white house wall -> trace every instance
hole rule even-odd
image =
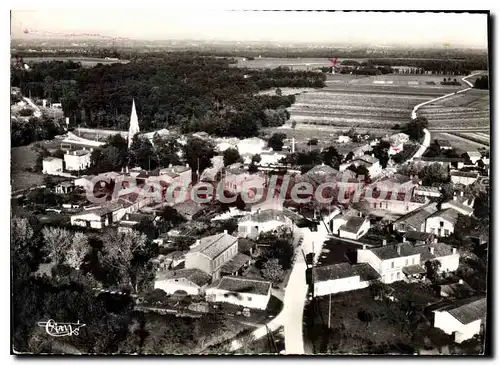
[[[210,288],[206,290],[206,295],[207,301],[216,302],[223,302],[230,303],[235,305],[265,310],[270,299],[270,290],[267,295],[261,295],[250,293],[235,293],[220,289],[216,288]]]
[[[185,291],[189,295],[198,295],[202,294],[202,288],[198,286],[184,278],[179,279],[158,280],[154,282],[154,289],[160,289],[164,291],[168,294],[173,294],[177,291]]]
[[[447,334],[452,335],[457,332],[459,332],[456,337],[455,341],[459,343],[471,338],[476,334],[480,333],[481,320],[479,319],[466,325],[465,325],[460,322],[454,317],[446,311],[434,311],[434,327],[438,328],[442,330]]]
[[[314,283],[314,295],[315,297],[344,292],[361,289],[365,288],[369,286],[369,282],[365,281],[360,281],[359,275],[350,277],[331,280]]]

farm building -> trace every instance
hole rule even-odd
[[[271,297],[271,282],[261,280],[230,276],[225,276],[217,282],[208,287],[205,292],[207,301],[212,302],[225,302],[240,306],[265,310]]]
[[[456,343],[460,343],[473,337],[481,333],[486,317],[487,305],[485,296],[478,298],[472,298],[466,299],[445,305],[438,309],[434,310],[434,327],[439,328],[449,335],[453,335]]]
[[[43,159],[42,166],[42,172],[45,174],[57,174],[63,172],[63,160],[59,158],[51,157],[47,157]]]
[[[181,291],[185,292],[189,295],[203,295],[205,289],[211,281],[211,276],[198,269],[181,269],[175,270],[161,271],[157,272],[154,284],[154,289],[160,289],[164,291],[168,294],[173,294],[176,292]]]
[[[373,281],[378,280],[380,276],[370,265],[365,263],[353,265],[347,262],[333,265],[314,267],[312,271],[313,281],[313,296],[316,297],[343,292],[361,289],[368,287]]]
[[[66,181],[59,183],[55,188],[55,192],[58,194],[68,194],[76,189],[76,188],[73,182],[71,181]]]
[[[236,163],[229,166],[225,169],[225,175],[223,179],[224,183],[224,190],[232,194],[236,194],[243,193],[247,194],[251,190],[256,190],[263,189],[266,184],[266,179],[264,175],[260,174],[250,174],[243,164],[239,163]]]

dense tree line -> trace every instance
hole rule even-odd
[[[16,147],[26,145],[36,141],[51,139],[60,134],[64,133],[64,127],[61,123],[44,115],[40,118],[32,117],[27,121],[16,119],[11,120],[11,146]]]
[[[489,85],[488,76],[480,76],[474,83],[474,88],[481,89],[489,89]]]
[[[20,87],[24,95],[30,92],[32,96],[62,103],[64,114],[79,123],[91,127],[111,128],[125,130],[128,126],[132,100],[135,100],[142,131],[146,131],[169,127],[175,125],[182,126],[185,131],[198,131],[202,130],[221,135],[254,136],[260,126],[273,125],[284,122],[289,116],[282,110],[294,102],[294,96],[264,95],[254,96],[260,90],[275,87],[324,87],[325,76],[314,72],[291,72],[282,68],[258,71],[230,67],[227,59],[204,57],[176,53],[172,54],[139,56],[128,64],[97,65],[92,68],[83,68],[75,62],[49,62],[35,63],[29,71],[12,68],[11,85]],[[268,110],[278,110],[278,116]]]

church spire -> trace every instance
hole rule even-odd
[[[131,113],[129,130],[128,135],[128,146],[130,149],[134,135],[140,132],[137,114],[135,106],[135,100],[133,99],[132,109]]]

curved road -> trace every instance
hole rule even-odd
[[[419,104],[414,107],[411,115],[411,119],[417,119],[417,110],[423,106],[429,104],[436,102],[436,101],[444,99],[454,95],[466,92],[472,89],[473,85],[466,79],[471,77],[483,74],[483,72],[478,73],[472,74],[463,78],[462,77],[462,81],[466,83],[469,87],[456,92],[450,93],[428,101]],[[422,156],[430,145],[431,135],[428,129],[424,129],[425,136],[423,142],[421,146],[409,161],[411,161],[415,158],[418,158]]]
[[[294,263],[285,292],[283,309],[277,316],[268,323],[258,328],[252,333],[254,340],[260,339],[266,335],[268,330],[272,332],[283,326],[285,337],[285,348],[286,354],[304,354],[303,327],[303,312],[308,288],[305,275],[306,269],[306,264],[304,260],[304,255],[314,251],[315,258],[319,257],[323,244],[328,237],[328,233],[321,229],[317,232],[312,232],[307,229],[298,229],[294,231],[297,248]],[[436,98],[417,105],[412,112],[412,119],[417,118],[417,111],[420,107],[456,94],[468,91],[472,88],[472,84],[466,79],[483,73],[476,73],[461,79],[471,87]],[[412,158],[419,157],[423,155],[430,144],[430,132],[425,128],[425,137],[421,147]],[[232,351],[239,349],[242,345],[240,340],[232,340],[231,347]]]

